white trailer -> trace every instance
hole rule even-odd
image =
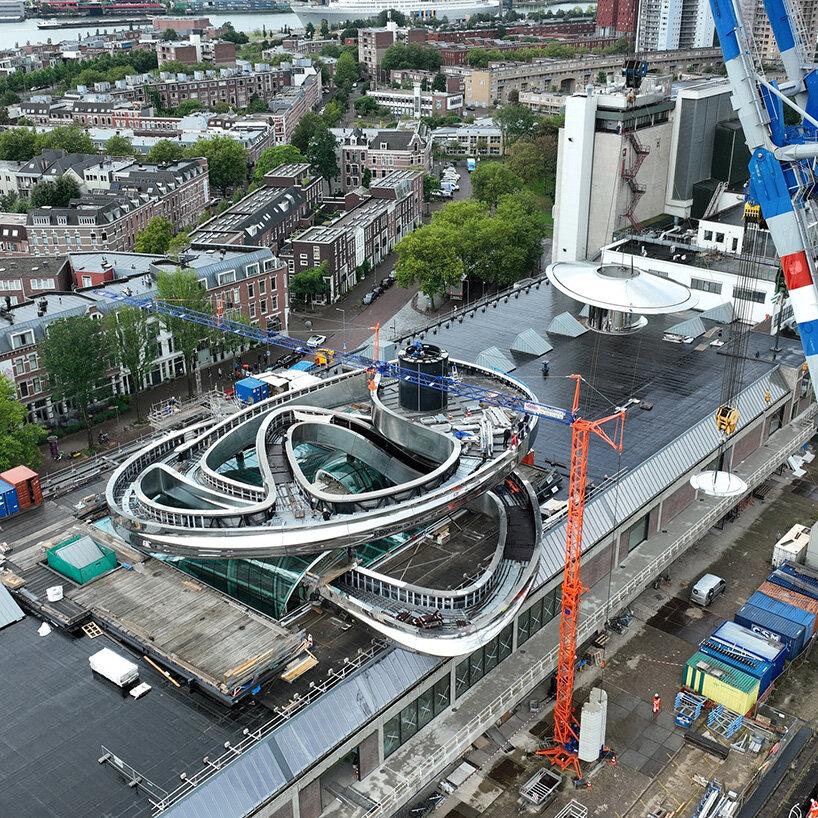
[[[104,648],[88,658],[92,670],[120,687],[125,687],[139,680],[139,666],[107,648]]]

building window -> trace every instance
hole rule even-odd
[[[266,314],[267,310],[267,300],[265,299],[261,299],[259,307],[259,314],[263,316],[264,315]]]
[[[715,234],[715,240],[717,243],[724,244],[725,234],[721,232],[719,232]]]
[[[511,654],[513,635],[513,625],[507,625],[501,633],[485,646],[476,651],[458,665],[455,672],[455,699],[460,696],[500,662]]]
[[[703,236],[704,241],[712,241],[713,239],[713,231],[709,230],[705,230]]]
[[[254,287],[253,283],[248,283],[247,287],[248,289],[248,298],[252,299],[253,297],[254,299]]]
[[[752,290],[744,288],[734,287],[733,292],[733,298],[762,304],[766,302],[765,293],[761,291]]]
[[[646,541],[648,537],[648,522],[649,514],[645,514],[642,518],[628,528],[625,534],[625,538],[628,546],[628,552],[632,551],[642,543]]]
[[[259,295],[265,295],[266,291],[267,279],[260,279],[258,285]]]
[[[559,613],[561,598],[561,586],[558,586],[547,593],[539,600],[519,614],[517,621],[517,642],[519,647]]]
[[[716,294],[720,294],[722,290],[722,286],[721,282],[709,281],[695,278],[691,278],[690,289]]]
[[[251,303],[249,306],[249,314],[251,319],[257,318],[256,317],[256,307],[255,303]]]
[[[396,750],[447,708],[450,703],[450,676],[446,675],[432,686],[428,688],[384,724],[384,757],[388,757]]]
[[[25,330],[25,331],[17,333],[11,335],[11,343],[13,349],[20,349],[24,347],[33,345],[35,341],[33,330]]]

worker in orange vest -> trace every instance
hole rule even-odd
[[[652,710],[653,714],[657,714],[659,712],[661,703],[661,698],[658,693],[655,693],[652,704]]]
[[[818,802],[815,798],[811,798],[809,811],[806,818],[818,818]]]

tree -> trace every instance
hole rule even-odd
[[[457,285],[462,279],[464,272],[463,264],[457,255],[451,234],[442,226],[431,224],[422,227],[404,237],[396,246],[398,260],[395,269],[396,282],[403,287],[409,287],[417,283],[420,289],[430,300],[433,311],[435,308],[435,297],[446,293],[449,287]]]
[[[326,126],[322,123],[315,131],[307,149],[307,158],[311,165],[328,181],[338,177],[340,173],[337,163],[336,152],[336,139]]]
[[[134,156],[134,149],[131,140],[121,135],[114,135],[105,142],[105,147],[104,152],[110,156]]]
[[[177,161],[183,157],[184,153],[184,146],[178,142],[167,139],[161,139],[152,146],[147,155],[147,160],[152,163],[172,163]]]
[[[103,322],[95,320],[85,314],[56,320],[49,324],[48,333],[39,344],[40,360],[49,377],[53,397],[57,400],[66,400],[71,402],[79,412],[88,434],[88,448],[94,447],[90,426],[88,408],[98,398],[101,382],[107,372],[108,344]]]
[[[433,197],[432,194],[436,191],[440,191],[441,187],[440,180],[435,176],[428,174],[424,174],[423,181],[423,194],[424,202],[429,203]]]
[[[341,105],[338,101],[334,100],[327,104],[327,105],[322,116],[326,126],[330,128],[336,126],[343,116],[343,109]]]
[[[14,381],[0,373],[0,470],[4,471],[22,464],[36,469],[40,464],[41,454],[37,444],[40,430],[38,426],[27,421],[27,411],[25,406],[17,400],[17,391]]]
[[[324,277],[328,275],[326,262],[322,262],[318,267],[304,270],[293,276],[290,282],[290,290],[293,295],[299,297],[303,296],[305,304],[311,307],[314,297],[327,294],[331,291]]]
[[[362,96],[354,102],[354,109],[359,116],[370,116],[379,111],[380,107],[374,98],[370,96]]]
[[[227,22],[225,25],[225,30],[221,36],[222,39],[238,45],[243,45],[249,43],[249,36],[243,32],[237,32],[231,23]]]
[[[292,145],[285,144],[271,147],[262,152],[255,166],[252,178],[253,183],[262,184],[265,175],[277,167],[283,164],[296,163],[303,163],[307,161],[300,151]]]
[[[309,39],[313,39],[315,32],[315,26],[309,21],[305,27],[305,38]]]
[[[26,128],[13,128],[0,133],[0,159],[13,161],[26,162],[39,153],[37,136],[34,131]]]
[[[315,132],[316,128],[320,125],[322,121],[320,116],[314,112],[308,111],[302,115],[297,124],[290,141],[293,146],[302,154],[306,156],[310,142]]]
[[[160,300],[182,305],[189,309],[205,313],[212,313],[212,307],[205,288],[199,282],[195,271],[177,269],[171,272],[164,271],[159,273],[157,285]],[[188,397],[193,397],[193,373],[196,361],[196,354],[200,343],[207,335],[206,329],[197,323],[167,315],[162,315],[159,320],[173,336],[176,348],[183,354],[187,377]]]
[[[164,41],[174,41],[178,40],[178,35],[176,31],[172,28],[168,28],[163,32],[162,39]]]
[[[326,19],[322,19],[320,26],[320,32],[321,38],[325,39],[329,37],[329,27],[328,23]]]
[[[263,113],[269,111],[268,103],[260,98],[258,94],[254,93],[251,98],[246,109],[247,113]]]
[[[551,195],[555,187],[557,152],[557,138],[552,135],[545,135],[532,140],[528,139],[520,140],[510,146],[507,151],[507,165],[520,178],[530,180],[542,180],[545,194]]]
[[[177,117],[184,117],[202,110],[203,108],[202,103],[194,99],[189,99],[181,102],[177,107],[175,112]]]
[[[445,92],[447,87],[446,76],[441,73],[437,73],[433,79],[432,84],[432,91],[438,91]]]
[[[336,59],[340,58],[341,50],[340,46],[334,43],[330,43],[322,47],[321,51],[319,52],[321,56],[330,57]]]
[[[355,59],[350,52],[344,51],[338,59],[335,72],[334,79],[336,86],[349,90],[353,84],[359,79],[360,73],[358,65]]]
[[[371,181],[371,176],[372,176],[370,168],[364,168],[362,176],[362,186],[365,188],[369,188]]]
[[[381,65],[383,73],[388,75],[392,70],[411,69],[437,72],[442,62],[442,57],[439,51],[433,48],[416,43],[410,43],[406,45],[402,43],[394,43],[388,47],[384,53]]]
[[[36,183],[32,188],[29,195],[29,207],[33,209],[46,206],[53,207],[68,207],[70,200],[80,197],[80,189],[78,183],[71,177],[63,176],[58,176],[55,182],[41,181]]]
[[[167,253],[170,242],[175,233],[172,223],[163,216],[154,216],[142,231],[137,232],[135,243],[135,251],[139,253],[145,253],[161,255]]]
[[[516,89],[512,89],[508,92],[507,96],[509,104],[515,105],[519,104],[519,91]]]
[[[217,136],[204,139],[200,139],[185,150],[185,157],[192,158],[203,156],[207,158],[210,183],[224,195],[228,188],[243,185],[247,175],[247,166],[246,151],[240,143],[228,136]]]
[[[500,162],[481,162],[471,175],[473,195],[477,200],[484,202],[492,207],[496,206],[501,196],[509,194],[519,190],[524,186],[523,180],[518,176],[506,165]]]
[[[523,136],[529,135],[535,132],[539,123],[539,118],[535,112],[521,104],[510,104],[498,108],[493,117],[495,124],[501,128],[508,144]]]
[[[189,230],[183,230],[171,238],[168,244],[167,253],[170,257],[177,258],[189,248],[191,244],[191,240]]]
[[[61,126],[39,136],[38,141],[38,152],[44,149],[61,149],[71,153],[95,154],[97,151],[89,135],[77,123],[67,126]]]
[[[115,361],[130,374],[137,420],[141,420],[139,397],[147,376],[159,354],[159,345],[157,340],[156,325],[151,318],[150,313],[135,306],[126,305],[106,315],[106,330],[110,346],[111,354]]]

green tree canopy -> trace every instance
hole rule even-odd
[[[381,65],[382,71],[388,75],[392,70],[407,69],[413,69],[437,72],[442,63],[442,56],[439,50],[419,43],[394,43],[385,50]]]
[[[135,306],[125,305],[107,315],[105,324],[112,357],[124,369],[130,374],[137,419],[141,420],[139,397],[144,385],[146,378],[159,354],[159,346],[157,340],[157,326],[150,313]]]
[[[174,41],[178,40],[178,35],[176,31],[172,28],[168,28],[163,32],[162,37],[162,41]]]
[[[509,146],[507,153],[507,166],[520,178],[528,180],[543,180],[544,187],[546,194],[552,194],[555,186],[557,151],[557,137],[550,135],[546,135],[531,139],[522,139]]]
[[[167,139],[161,139],[154,144],[149,151],[146,158],[149,162],[158,163],[170,163],[175,162],[182,158],[184,154],[184,146],[178,142]]]
[[[334,78],[336,86],[348,89],[359,79],[360,75],[359,67],[353,55],[349,51],[344,51],[337,60]]]
[[[88,133],[79,125],[75,123],[68,126],[61,126],[40,135],[38,139],[38,153],[44,149],[61,149],[71,153],[95,154],[97,151]]]
[[[58,400],[68,400],[75,406],[87,428],[89,449],[94,446],[89,421],[89,405],[103,396],[103,390],[108,387],[103,381],[108,365],[108,342],[102,321],[95,320],[86,315],[57,319],[49,324],[48,333],[38,346],[41,362],[48,375],[52,391],[52,396]]]
[[[174,111],[177,117],[184,117],[202,110],[204,106],[197,100],[193,99],[189,99],[181,102]]]
[[[421,227],[404,237],[396,246],[398,260],[395,269],[396,282],[401,286],[408,287],[417,284],[421,292],[429,298],[433,309],[435,297],[446,295],[449,287],[455,287],[462,279],[465,271],[462,262],[456,252],[452,234],[443,226],[432,224]]]
[[[423,178],[423,191],[424,201],[427,203],[431,201],[433,193],[441,190],[441,185],[440,180],[436,177],[427,173]]]
[[[249,38],[247,34],[243,32],[237,32],[231,23],[229,21],[224,25],[226,30],[222,33],[221,38],[238,45],[248,44]]]
[[[41,463],[41,454],[38,447],[39,427],[27,421],[26,407],[18,401],[15,383],[4,375],[0,374],[0,472],[22,464],[36,469]]]
[[[292,277],[290,284],[290,292],[297,297],[303,297],[305,304],[311,306],[316,296],[328,294],[330,290],[329,286],[324,277],[328,275],[326,261],[317,267],[301,271]]]
[[[285,144],[271,147],[262,152],[255,166],[252,178],[252,181],[258,184],[262,184],[265,175],[280,165],[291,163],[303,163],[307,161],[300,151],[292,145]]]
[[[535,112],[525,106],[518,104],[510,104],[499,107],[493,117],[495,123],[503,132],[508,144],[524,136],[532,135],[536,131],[539,124],[540,118]]]
[[[492,207],[496,206],[501,196],[512,193],[522,188],[524,184],[523,180],[518,176],[504,163],[484,161],[471,173],[473,196],[478,200],[486,203]]]
[[[437,73],[433,79],[432,84],[432,91],[438,91],[445,92],[447,87],[446,76],[441,73]]]
[[[137,232],[135,243],[135,251],[139,253],[160,254],[167,253],[169,245],[175,233],[172,223],[163,216],[154,216],[142,231]]]
[[[36,156],[39,152],[37,135],[33,130],[26,128],[13,128],[0,133],[0,159],[25,162]]]
[[[359,116],[370,116],[379,111],[381,107],[372,96],[362,96],[354,102],[354,109]]]
[[[246,151],[243,146],[229,136],[217,136],[212,138],[201,139],[186,148],[185,157],[192,158],[203,156],[207,158],[210,184],[224,195],[228,188],[244,185],[247,173],[247,164]]]
[[[212,313],[212,305],[205,288],[198,282],[198,277],[194,271],[177,269],[171,272],[160,272],[157,283],[158,294],[160,299],[200,312]],[[176,317],[163,315],[159,318],[166,328],[173,336],[176,347],[183,354],[187,376],[188,396],[193,397],[193,374],[196,362],[196,355],[200,342],[207,337],[207,331],[202,325]]]
[[[121,135],[114,135],[105,142],[104,153],[110,156],[134,156],[134,149],[131,140]]]
[[[308,162],[328,181],[338,177],[340,173],[337,163],[336,152],[336,141],[334,136],[322,122],[316,129],[310,142],[307,152]]]
[[[247,113],[263,113],[268,111],[269,107],[267,102],[259,97],[258,93],[254,93],[251,98],[246,108]]]
[[[46,206],[55,207],[68,207],[70,200],[80,197],[80,188],[74,177],[58,176],[54,183],[43,180],[36,183],[32,188],[29,195],[29,208],[37,208]]]
[[[344,111],[340,103],[336,100],[332,100],[327,105],[322,116],[323,120],[327,127],[331,128],[336,126],[343,116]]]
[[[321,117],[314,112],[308,111],[302,115],[297,124],[290,141],[293,146],[303,155],[306,157],[310,142],[314,134],[316,129],[322,122]]]

